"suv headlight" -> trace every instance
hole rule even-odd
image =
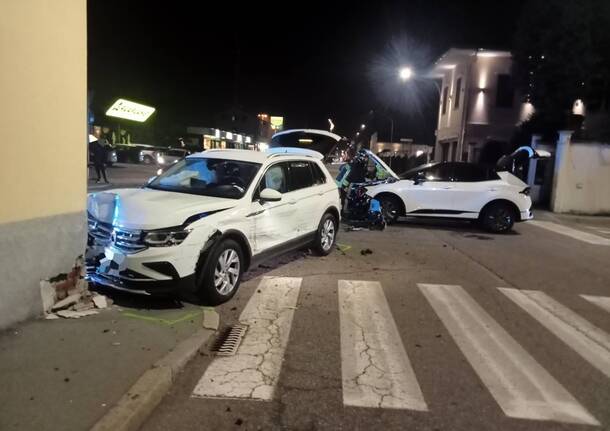
[[[164,247],[178,245],[182,243],[193,229],[184,229],[175,231],[171,230],[167,230],[149,231],[144,233],[144,241],[146,245],[153,247]]]

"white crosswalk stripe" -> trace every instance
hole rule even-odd
[[[239,322],[249,326],[236,355],[227,357],[216,357],[209,366],[193,391],[194,397],[245,398],[264,400],[271,400],[278,382],[282,363],[288,340],[302,279],[286,277],[264,277],[257,290],[250,299],[240,316]]]
[[[606,311],[610,313],[610,297],[597,296],[589,295],[580,295],[581,297],[589,302],[594,304]]]
[[[571,423],[599,425],[598,421],[558,382],[479,305],[460,286],[425,284],[418,284],[420,289],[435,311],[468,361],[505,414],[510,417],[539,420],[550,420]]]
[[[338,288],[340,319],[343,400],[345,405],[363,407],[373,407],[407,409],[426,411],[427,407],[421,391],[380,284],[373,281],[353,281],[339,280]]]
[[[455,285],[418,284],[419,289],[443,324],[470,365],[506,416],[521,419],[554,421],[575,424],[600,425],[596,418],[495,320],[463,287]],[[427,412],[428,406],[381,285],[376,281],[338,280],[338,293],[342,397],[344,406],[411,410]],[[231,398],[259,400],[273,400],[276,391],[302,282],[302,278],[280,277],[264,277],[238,319],[249,327],[235,356],[214,358],[193,390],[192,396],[203,398]],[[601,372],[610,378],[610,336],[541,291],[498,288],[501,292],[541,324],[540,331],[546,328]],[[610,312],[610,297],[579,295],[584,299]]]
[[[610,246],[610,239],[587,232],[571,228],[567,226],[547,221],[531,220],[528,224],[546,229],[547,230],[560,234],[591,244],[597,245]]]
[[[523,290],[500,288],[503,293],[566,344],[574,350],[592,365],[604,374],[610,378],[610,335],[595,326],[571,310],[559,303],[543,292],[532,290]]]

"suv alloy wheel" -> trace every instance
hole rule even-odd
[[[197,275],[197,285],[199,298],[208,305],[217,305],[225,302],[234,296],[239,287],[244,268],[244,259],[243,252],[240,245],[232,239],[228,239],[222,241],[213,248],[207,256],[204,264]]]

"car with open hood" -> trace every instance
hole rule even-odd
[[[263,152],[244,150],[211,150],[191,155],[173,164],[164,172],[139,189],[118,189],[89,194],[88,199],[88,215],[89,231],[86,257],[89,280],[106,286],[143,294],[168,293],[184,293],[210,304],[218,304],[231,298],[238,288],[243,272],[264,260],[298,247],[309,246],[323,256],[334,249],[340,216],[339,194],[332,178],[324,166],[321,153],[304,149],[278,148]]]
[[[518,165],[532,158],[550,157],[548,152],[534,150],[529,147],[521,147],[511,154],[501,158],[495,168],[464,162],[439,162],[431,163],[414,168],[399,176],[371,152],[366,151],[370,158],[385,169],[389,176],[385,181],[367,186],[367,194],[380,201],[385,219],[389,223],[395,222],[399,217],[426,217],[477,220],[485,229],[494,232],[506,232],[513,228],[514,223],[529,220],[533,217],[528,185],[512,173]]]

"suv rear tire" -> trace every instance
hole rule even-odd
[[[509,204],[501,202],[497,202],[491,204],[484,208],[480,215],[479,221],[485,230],[495,233],[502,233],[510,231],[512,228],[516,219],[516,215],[514,209]]]
[[[245,261],[243,252],[241,246],[235,241],[231,239],[226,239],[217,244],[209,253],[197,275],[197,291],[199,299],[203,302],[210,305],[217,305],[226,302],[234,296],[239,287],[244,269]]]
[[[332,213],[325,213],[319,224],[315,239],[313,245],[314,250],[318,255],[325,256],[331,253],[336,242],[338,227],[338,220]]]

